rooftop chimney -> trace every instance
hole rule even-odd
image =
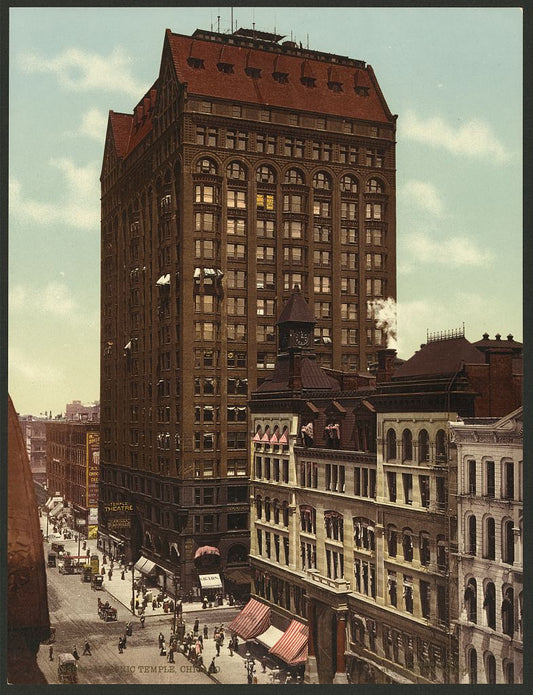
[[[384,349],[381,349],[377,351],[378,364],[376,378],[376,385],[387,382],[390,382],[394,371],[394,365],[397,354],[396,350],[391,348]]]

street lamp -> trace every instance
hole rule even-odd
[[[185,632],[185,626],[183,620],[182,614],[182,610],[181,603],[178,608],[178,592],[177,588],[178,582],[178,577],[174,572],[173,576],[174,594],[174,605],[173,628],[173,633],[177,638],[180,643],[183,640]],[[179,622],[177,621],[179,616]]]
[[[255,672],[255,660],[250,653],[248,649],[245,654],[244,665],[247,672],[247,680],[248,684],[253,684],[253,676]]]
[[[132,582],[132,592],[131,607],[131,611],[134,616],[135,614],[135,592],[134,571],[134,563],[132,562],[130,563]]]

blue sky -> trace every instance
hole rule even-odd
[[[281,33],[314,49],[362,59],[373,67],[391,111],[398,116],[397,173],[398,353],[409,358],[430,332],[456,328],[465,323],[466,337],[474,342],[485,332],[522,339],[522,16],[520,8],[327,8],[255,8],[234,8],[234,21],[240,26]],[[76,398],[88,403],[99,399],[99,180],[108,110],[130,112],[158,74],[165,29],[190,35],[196,28],[211,29],[230,30],[230,8],[10,8],[9,391],[20,413],[64,412],[66,403]]]

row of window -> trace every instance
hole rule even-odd
[[[418,479],[418,493],[416,501],[420,507],[429,508],[432,502],[431,496],[430,475],[418,475],[414,476],[410,473],[404,473],[400,474],[388,471],[386,475],[388,495],[388,501],[393,502],[400,501],[408,505],[413,505],[413,479]],[[435,504],[438,509],[442,510],[446,508],[447,500],[447,489],[445,476],[435,476]],[[398,495],[397,481],[400,475],[402,483],[402,495]]]
[[[507,564],[513,564],[515,560],[515,533],[520,533],[520,529],[515,528],[513,519],[504,519],[501,523],[501,561]],[[485,559],[496,560],[496,523],[494,518],[490,516],[485,516],[482,521],[481,555]],[[467,555],[477,556],[480,549],[478,546],[478,522],[475,514],[469,514],[465,520],[465,534],[464,538],[465,542],[464,551]]]
[[[194,193],[194,203],[199,204],[220,204],[219,188],[210,184],[202,183],[195,185]],[[303,194],[283,194],[283,204],[282,209],[283,213],[302,214],[307,214],[307,198]],[[229,189],[226,196],[226,207],[245,211],[248,207],[246,191]],[[364,204],[364,219],[380,221],[384,219],[386,206],[382,201]],[[312,215],[316,217],[328,218],[332,217],[332,205],[330,200],[314,199],[312,209]],[[358,221],[358,205],[354,202],[341,201],[340,208],[340,220]],[[256,206],[257,210],[275,211],[275,195],[256,194]],[[202,224],[207,223],[208,227],[212,227],[215,219],[203,218],[195,218],[195,224]],[[200,227],[205,231],[213,231],[208,228]]]
[[[478,664],[478,655],[474,647],[469,647],[467,655],[468,680],[469,684],[487,683],[488,684],[496,684],[500,682],[497,678],[497,674],[496,659],[492,652],[486,650],[482,655],[483,671],[480,671],[480,664]],[[512,660],[504,659],[501,664],[503,677],[503,682],[507,684],[514,684],[519,681],[515,681],[515,666]],[[479,677],[483,674],[483,680]]]
[[[247,131],[227,130],[225,136],[215,128],[202,126],[196,126],[196,144],[209,147],[221,147],[243,151],[253,151],[264,154],[281,155],[299,159],[308,158],[316,161],[335,162],[379,168],[383,168],[385,164],[385,151],[380,148],[367,148],[359,150],[357,146],[340,144],[337,149],[330,143],[319,142],[315,141],[307,143],[303,139],[296,137],[288,137],[280,138],[276,136],[259,133],[248,133]],[[306,158],[306,145],[309,153]]]
[[[475,496],[480,494],[491,499],[496,497],[496,470],[495,461],[488,459],[483,460],[479,466],[474,458],[466,461],[465,471],[464,492],[469,495]],[[501,462],[500,471],[501,471],[499,495],[501,499],[508,500],[519,499],[516,490],[515,462],[505,460]]]
[[[495,584],[490,580],[484,582],[482,597],[478,597],[478,584],[476,578],[472,577],[467,580],[464,591],[464,603],[467,621],[477,624],[479,619],[478,612],[480,603],[484,614],[483,624],[493,630],[497,630],[496,591]],[[522,630],[522,593],[518,598],[518,605],[515,606],[514,589],[510,586],[504,584],[501,588],[500,624],[502,633],[512,638],[517,629]],[[519,619],[517,622],[515,614],[518,610]]]
[[[445,431],[441,429],[437,431],[434,444],[430,443],[430,439],[427,430],[423,429],[419,431],[417,444],[413,444],[413,435],[410,429],[407,428],[402,431],[401,442],[397,442],[397,436],[396,432],[393,428],[389,428],[386,435],[385,452],[385,461],[395,461],[398,459],[403,462],[408,461],[417,461],[420,463],[429,462],[432,453],[436,462],[445,462],[447,457],[447,440]]]

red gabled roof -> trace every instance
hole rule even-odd
[[[129,114],[117,113],[110,111],[109,116],[112,133],[115,146],[115,152],[118,157],[122,158],[127,155],[130,138],[133,119],[133,116]]]
[[[393,119],[370,66],[359,67],[340,64],[335,65],[335,81],[342,83],[342,91],[336,92],[329,88],[331,62],[314,58],[310,50],[301,55],[284,53],[283,47],[273,43],[271,50],[236,45],[216,40],[207,40],[198,36],[192,37],[173,33],[167,29],[166,36],[168,40],[178,80],[187,83],[189,94],[227,99],[234,93],[241,102],[281,107],[388,123]],[[222,72],[217,68],[223,46],[223,62],[233,64],[233,73]],[[280,83],[274,79],[273,72],[288,72],[288,83]],[[261,77],[251,77],[244,71],[248,65],[261,69]],[[313,77],[316,81],[314,87],[305,86],[299,79],[303,76]],[[202,67],[194,67],[186,60],[191,56],[204,62]],[[368,88],[370,96],[362,96],[356,93],[354,86]]]
[[[142,140],[151,132],[153,123],[153,113],[155,105],[157,93],[157,80],[135,107],[133,115],[110,111],[109,116],[115,147],[115,152],[118,158],[124,158],[137,147]]]

